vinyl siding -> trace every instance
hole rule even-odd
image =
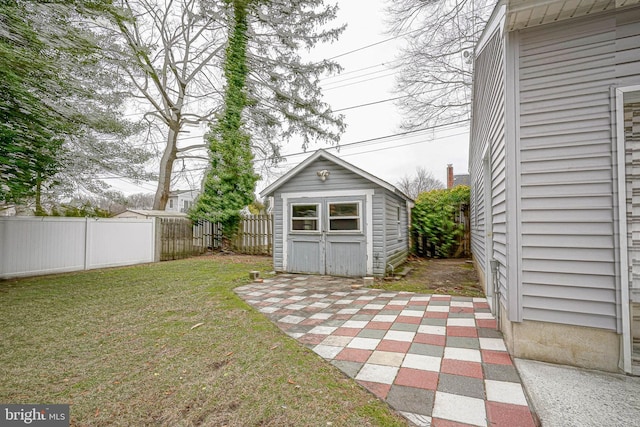
[[[297,174],[290,180],[282,185],[276,193],[303,192],[334,191],[360,189],[367,189],[376,186],[371,181],[344,168],[330,161],[323,158],[319,158]],[[321,181],[317,174],[318,171],[327,169],[330,173],[325,181]]]
[[[640,66],[640,37],[630,35],[629,28],[616,30],[616,14],[607,14],[596,17],[576,20],[556,25],[547,25],[520,32],[519,70],[520,128],[520,206],[522,289],[522,320],[533,320],[611,329],[616,329],[616,271],[614,205],[614,177],[610,87],[617,83],[633,80],[637,85]],[[617,13],[620,19],[629,20],[628,12]]]
[[[283,256],[283,244],[287,244],[284,241],[283,218],[282,213],[283,199],[279,196],[274,197],[274,207],[273,211],[274,215],[274,224],[273,249],[274,271],[284,271]]]
[[[383,191],[377,191],[373,197],[373,272],[375,276],[384,276],[386,263],[385,250],[386,245],[385,234],[385,195]]]
[[[471,200],[471,250],[480,267],[484,268],[489,260],[495,258],[500,262],[500,286],[503,297],[507,296],[506,279],[506,249],[507,243],[505,190],[506,192],[504,109],[505,96],[504,79],[504,42],[499,31],[496,31],[476,58],[473,95],[473,113],[470,148]],[[485,240],[486,233],[493,233],[493,249],[491,253],[486,253]],[[491,178],[491,184],[484,182],[486,171]],[[483,157],[484,152],[488,154],[489,164],[485,165]],[[490,185],[491,195],[485,194],[488,184]],[[491,201],[487,207],[486,200]],[[485,171],[486,165],[490,170]]]
[[[385,212],[386,226],[384,231],[385,241],[385,266],[392,265],[395,269],[406,261],[408,254],[408,218],[406,204],[404,201],[387,192],[385,199]],[[398,228],[398,207],[400,210],[400,231]]]

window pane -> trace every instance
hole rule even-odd
[[[359,230],[359,219],[355,218],[351,219],[330,219],[330,231],[351,231],[355,230],[355,231]]]
[[[301,220],[295,219],[293,220],[292,221],[292,230],[307,231],[317,231],[318,229],[318,221],[316,220]]]
[[[292,205],[292,217],[296,218],[299,217],[317,217],[317,205]]]
[[[331,217],[352,216],[359,216],[358,209],[359,203],[336,203],[334,204],[330,204],[329,209]]]

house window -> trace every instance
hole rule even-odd
[[[397,235],[398,239],[401,239],[402,237],[401,218],[401,209],[398,205],[397,210],[397,214],[396,218],[397,224]]]
[[[315,232],[319,231],[319,204],[293,204],[291,207],[291,231],[308,232]]]
[[[347,202],[343,203],[329,203],[329,231],[361,231],[360,202]]]
[[[173,199],[169,199],[169,208],[172,209],[174,208],[174,201]]]
[[[189,201],[185,200],[184,202],[183,200],[184,208],[184,212],[187,212],[189,208]]]

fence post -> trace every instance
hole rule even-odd
[[[160,217],[155,217],[154,222],[154,262],[157,262],[161,261],[162,247],[162,223]]]

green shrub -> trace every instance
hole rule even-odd
[[[420,193],[415,202],[415,206],[412,211],[412,232],[425,236],[435,246],[437,255],[441,257],[449,257],[455,249],[459,237],[464,231],[464,224],[456,223],[456,215],[459,211],[461,205],[470,204],[470,188],[466,186],[459,186],[452,189],[436,190]]]

